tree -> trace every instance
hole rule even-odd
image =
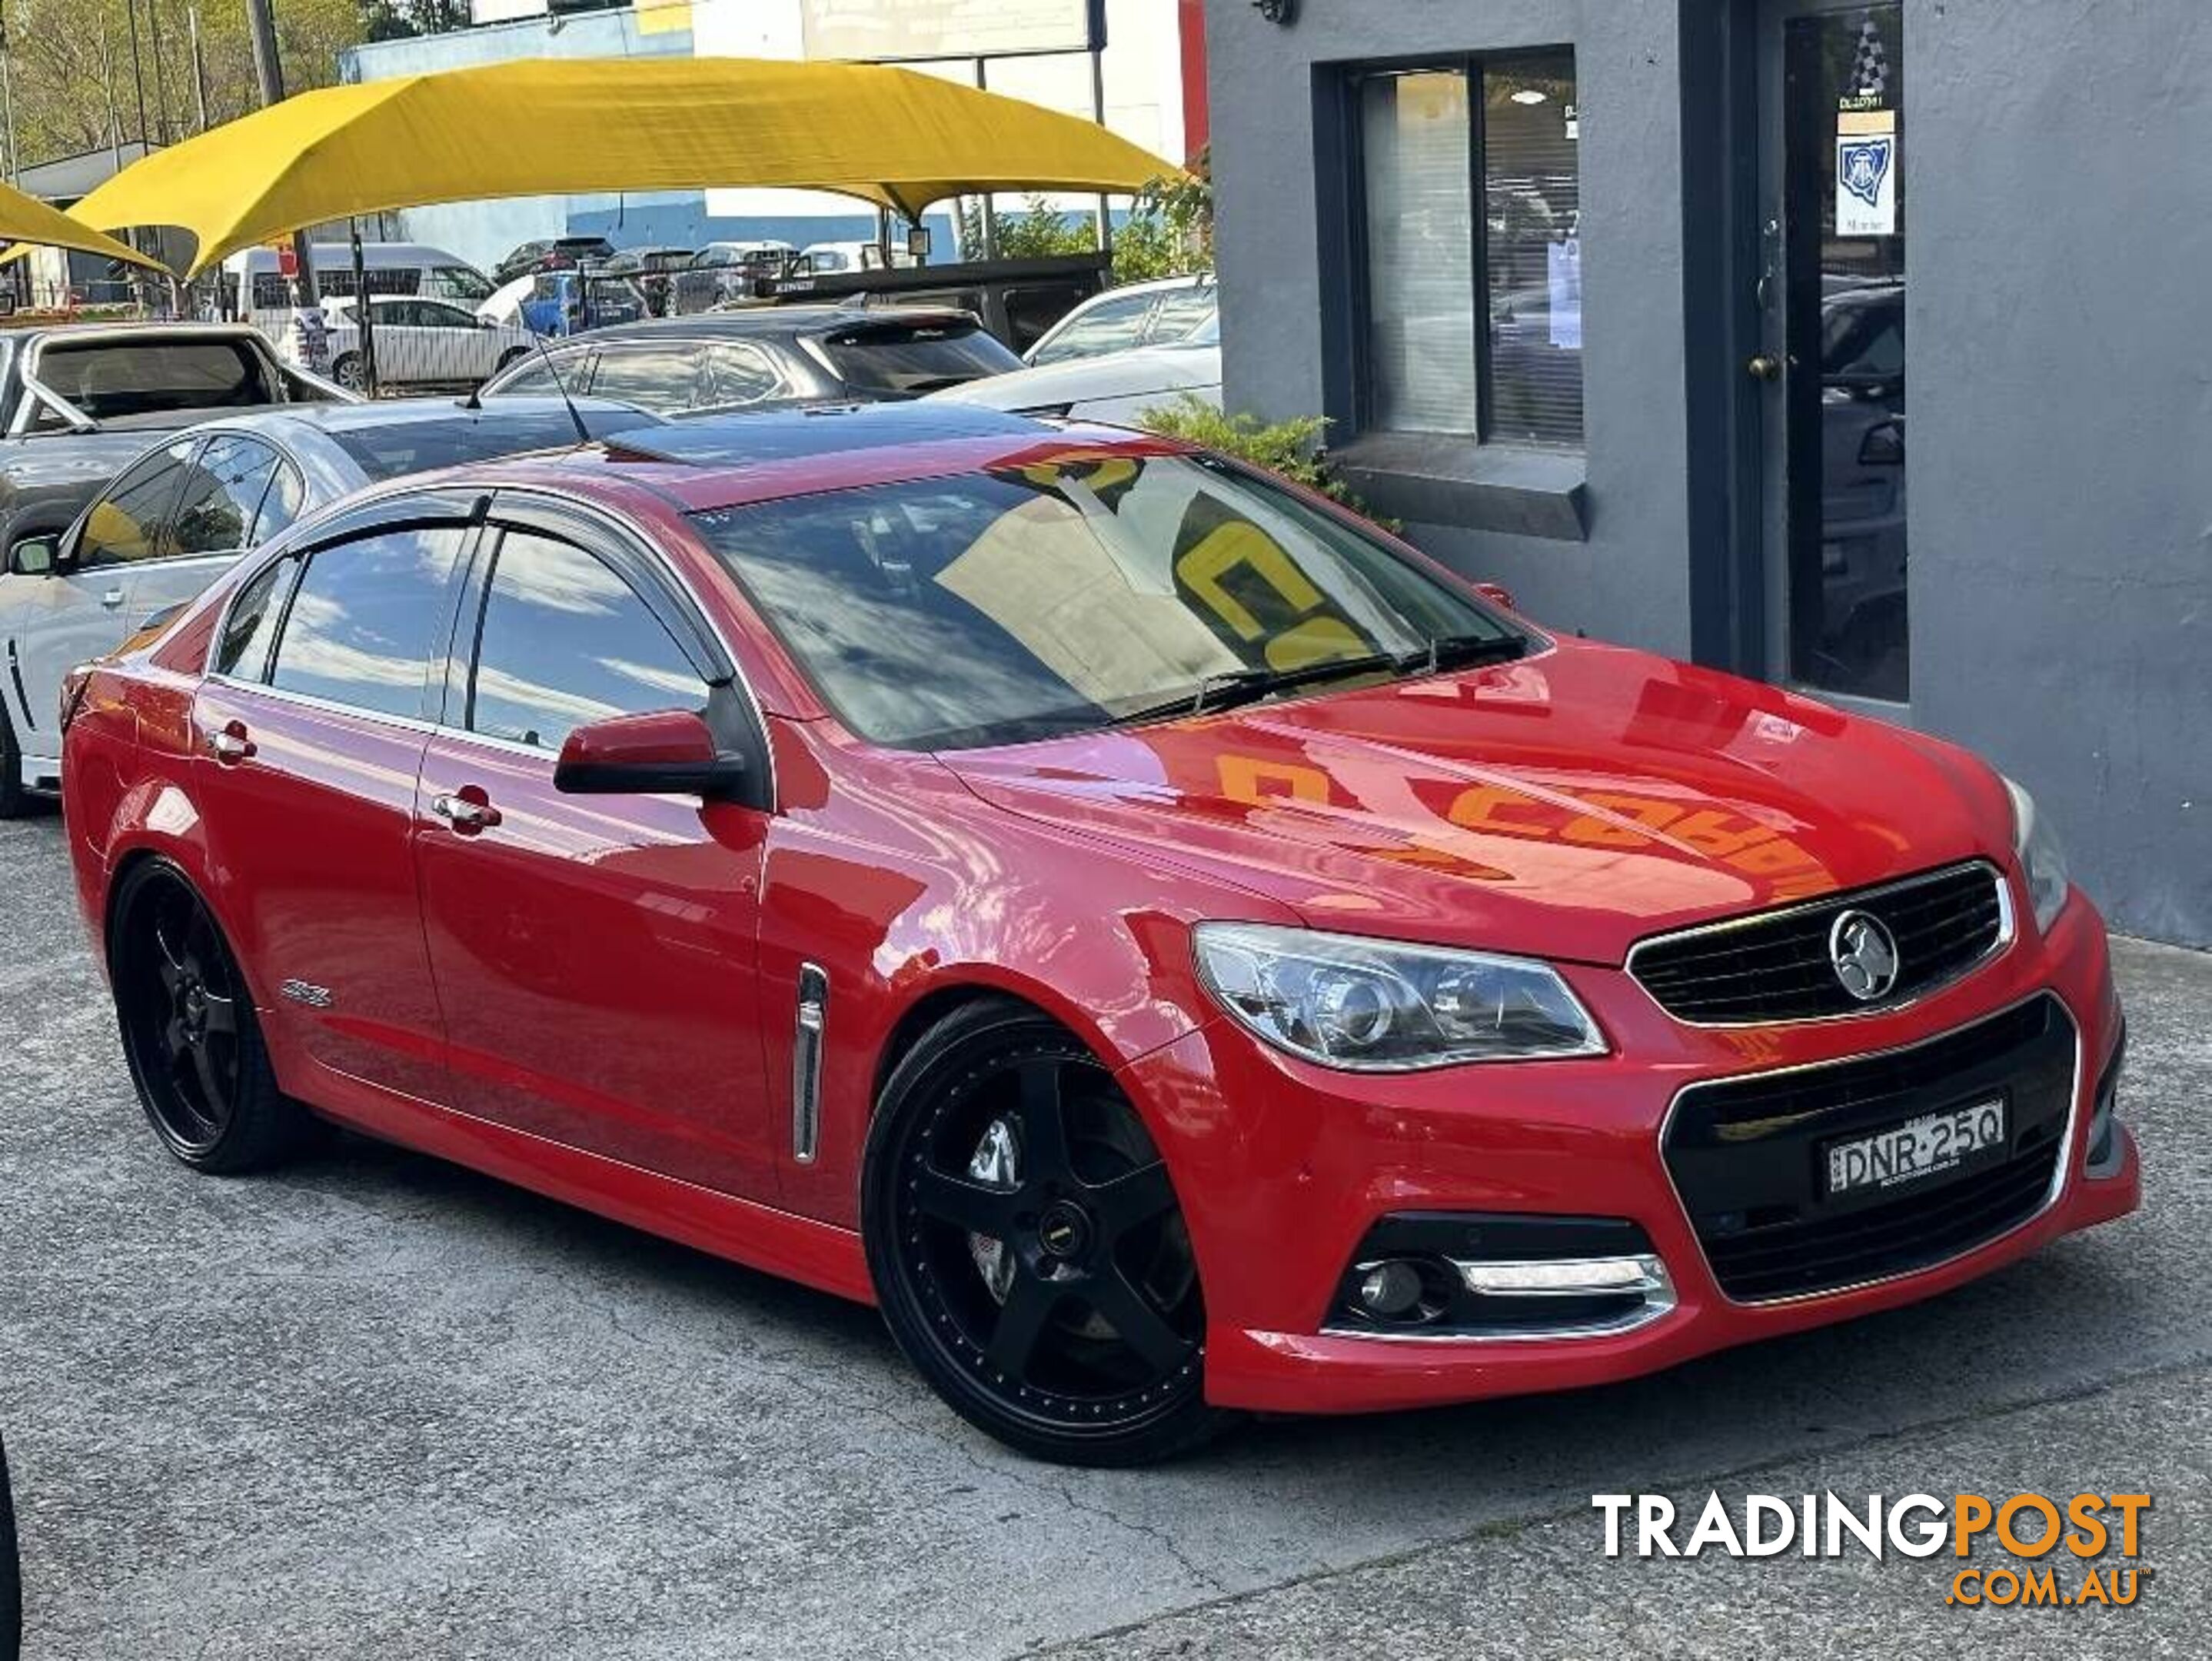
[[[199,112],[191,47],[191,13],[197,11],[210,125],[218,125],[256,108],[259,101],[244,0],[0,0],[13,64],[16,143],[23,165],[137,141],[173,142],[197,131]],[[278,47],[288,93],[329,84],[337,79],[338,53],[366,35],[365,0],[278,0],[275,7]],[[411,16],[460,9],[453,0],[396,1],[396,9]]]

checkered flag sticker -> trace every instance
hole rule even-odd
[[[1853,76],[1853,89],[1861,95],[1886,96],[1890,67],[1886,47],[1875,21],[1870,15],[1863,21],[1857,44]]]

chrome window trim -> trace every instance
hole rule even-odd
[[[1638,940],[1628,950],[1622,968],[1636,986],[1667,1018],[1684,1026],[1712,1031],[1808,1025],[1895,1014],[1913,1008],[1977,973],[2008,952],[2018,938],[2017,911],[2009,874],[1988,857],[1976,856],[1869,888],[1844,890],[1803,902],[1689,927]],[[1669,1011],[1636,972],[1637,957],[1649,949],[1771,923],[1832,907],[1854,905],[1922,885],[1977,867],[1987,872],[1995,884],[1999,911],[1997,936],[1982,954],[1902,1000],[1876,1001],[1834,1013],[1751,1020],[1698,1020]]]
[[[430,735],[448,730],[418,717],[394,715],[255,680],[246,680],[210,670],[203,672],[202,680],[308,709],[369,721],[411,733]],[[222,639],[220,629],[216,638]]]
[[[1914,1041],[1824,1061],[1705,1077],[1680,1086],[1674,1094],[1661,1121],[1654,1149],[1682,1221],[1715,1293],[1729,1306],[1745,1309],[1777,1308],[1840,1297],[1935,1273],[2011,1238],[2047,1216],[2063,1196],[2073,1163],[2075,1139],[2081,1123],[2084,1035],[2081,1022],[2057,989],[2045,986],[1997,1007]],[[2039,1208],[2014,1225],[1960,1251],[1921,1266],[1841,1286],[1763,1299],[1736,1299],[1721,1286],[1666,1157],[1667,1139],[1676,1111],[1684,1098],[1702,1088],[1812,1073],[1909,1053],[1952,1037],[1970,1028],[2000,1019],[2043,998],[2055,1002],[2072,1029],[2074,1045],[2068,1108],[2051,1183]]]
[[[663,554],[645,528],[629,517],[581,495],[535,484],[515,485],[496,484],[476,487],[495,502],[486,523],[497,523],[496,500],[502,491],[555,500],[580,511],[634,542],[675,588],[685,597],[732,667],[732,681],[746,703],[760,736],[768,776],[768,814],[779,812],[781,800],[773,733],[764,711],[725,631],[686,575]],[[203,666],[202,679],[278,696],[311,707],[390,722],[434,734],[452,734],[542,758],[550,757],[543,748],[513,744],[449,723],[395,716],[276,687],[269,682],[242,679]],[[284,546],[266,545],[246,553],[270,552],[269,564],[296,552],[307,560],[326,545],[313,542],[315,510],[278,535]],[[404,478],[379,489],[344,498],[347,514],[385,500],[404,496],[421,486]],[[210,648],[210,662],[228,631],[230,611],[265,564],[257,564],[222,602]],[[291,533],[304,524],[307,535],[295,539]],[[360,538],[380,533],[376,527],[364,527]]]

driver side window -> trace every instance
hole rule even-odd
[[[197,440],[185,439],[170,443],[129,468],[88,510],[77,545],[77,563],[85,568],[125,563],[151,557],[161,551],[162,530],[170,515]]]
[[[616,715],[704,708],[708,690],[654,612],[613,569],[574,545],[536,533],[511,530],[504,533],[485,597],[477,658],[471,673],[466,724],[472,732],[556,754],[574,727]]]

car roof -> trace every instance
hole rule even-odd
[[[1088,455],[1188,453],[1191,445],[1130,429],[1036,418],[973,406],[921,400],[791,408],[703,416],[626,431],[594,446],[426,476],[440,482],[564,489],[619,502],[626,486],[641,486],[687,512],[712,510],[840,489],[959,475],[1026,465],[1079,451]]]
[[[822,305],[748,307],[611,325],[565,338],[559,344],[573,350],[589,344],[623,340],[708,340],[766,336],[793,338],[830,332],[839,328],[882,322],[975,323],[974,314],[958,307],[936,306],[859,307]]]
[[[288,430],[309,430],[334,435],[432,421],[520,419],[563,412],[568,405],[558,397],[503,395],[475,407],[453,398],[287,405],[210,418],[198,425],[283,436]],[[632,412],[631,406],[612,400],[580,398],[573,400],[574,409],[587,413]]]

